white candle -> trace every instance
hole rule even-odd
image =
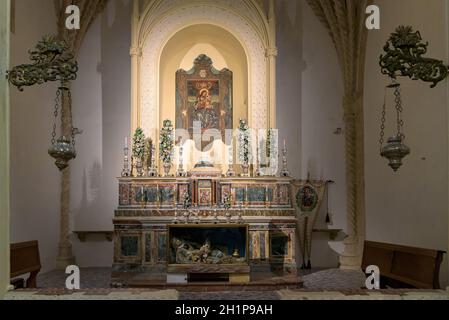
[[[286,140],[284,138],[284,150],[286,150]]]
[[[233,164],[233,146],[232,141],[231,143],[228,150],[229,150],[229,165],[232,166]]]
[[[125,148],[128,148],[128,137],[125,137]]]

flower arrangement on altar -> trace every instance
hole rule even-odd
[[[266,151],[266,156],[268,160],[267,166],[266,166],[268,171],[267,174],[270,175],[275,175],[275,174],[277,170],[277,165],[279,153],[278,148],[278,138],[277,131],[274,129],[269,129],[267,130]]]
[[[133,152],[133,156],[138,159],[143,159],[146,153],[145,148],[146,141],[145,140],[145,134],[144,134],[142,129],[141,128],[137,128],[134,134],[133,139],[133,149],[132,147]]]
[[[165,174],[167,177],[170,170],[171,164],[173,158],[174,142],[174,130],[173,125],[171,120],[163,120],[163,126],[161,130],[160,139],[160,159],[163,161]]]
[[[133,137],[133,141],[132,152],[133,156],[136,160],[136,167],[138,176],[143,176],[143,165],[142,163],[147,152],[146,151],[146,140],[145,135],[142,129],[140,127],[136,129],[136,130]]]
[[[240,119],[239,124],[239,132],[238,136],[239,142],[239,148],[238,153],[239,159],[242,164],[242,169],[243,171],[242,176],[248,176],[249,174],[250,149],[250,138],[249,127],[245,119]]]

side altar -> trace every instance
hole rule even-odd
[[[295,209],[292,203],[292,179],[287,177],[226,177],[203,172],[198,172],[187,177],[119,177],[119,206],[115,212],[114,223],[114,258],[112,282],[119,285],[129,285],[150,283],[154,277],[166,277],[167,281],[185,283],[206,275],[210,278],[226,279],[230,282],[249,282],[252,274],[259,272],[267,272],[283,275],[296,275],[295,241],[297,224]],[[190,205],[186,206],[186,200]]]

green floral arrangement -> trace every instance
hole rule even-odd
[[[171,162],[173,157],[174,143],[174,129],[171,120],[164,120],[163,124],[163,128],[161,129],[160,140],[160,159],[165,163],[169,163]]]
[[[147,154],[146,145],[146,139],[142,129],[141,128],[137,128],[134,134],[133,139],[133,145],[132,152],[134,157],[143,160],[146,154]]]
[[[249,154],[250,149],[249,128],[249,127],[246,122],[246,120],[240,119],[239,126],[239,142],[240,146],[239,151],[239,158],[244,164],[248,164],[250,159],[249,158],[250,152]]]
[[[269,159],[271,157],[272,151],[272,142],[273,138],[272,137],[273,133],[273,129],[268,129],[267,132],[266,149],[266,155]]]

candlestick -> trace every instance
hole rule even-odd
[[[260,163],[261,161],[260,149],[259,147],[260,141],[260,137],[258,133],[256,141],[257,142],[256,147],[256,168],[257,166],[256,172],[256,176],[259,177],[263,176],[263,172],[262,172]]]
[[[125,138],[124,154],[124,161],[122,173],[122,177],[127,177],[131,176],[131,171],[129,168],[129,159],[128,155],[129,153],[128,142],[128,138]]]
[[[157,169],[155,163],[155,147],[153,141],[150,148],[151,149],[151,153],[150,158],[151,158],[150,163],[150,167],[148,171],[148,176],[151,177],[157,177]]]
[[[183,142],[182,138],[181,138],[179,150],[179,166],[176,175],[179,177],[185,177],[186,175],[186,173],[183,167]]]
[[[228,148],[228,153],[229,151],[228,158],[229,156],[228,163],[228,170],[226,174],[227,177],[233,177],[235,176],[235,172],[233,169],[233,142],[231,139],[231,143],[229,147]]]
[[[283,151],[282,160],[283,166],[280,175],[283,177],[289,177],[290,175],[290,173],[288,169],[287,154],[287,149],[286,140],[284,140],[284,147]]]

